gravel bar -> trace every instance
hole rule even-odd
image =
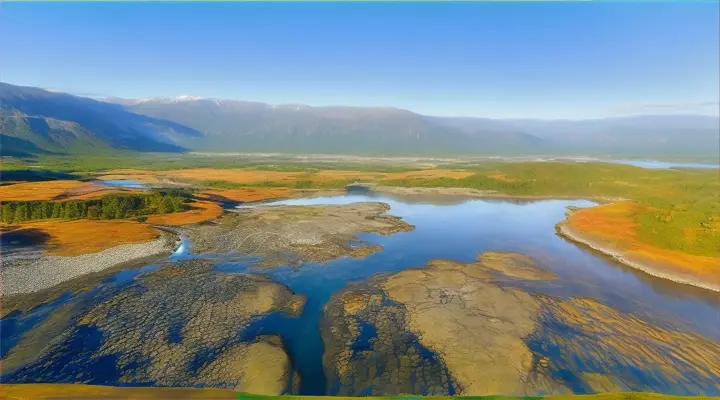
[[[0,271],[2,286],[1,292],[3,296],[36,292],[89,273],[96,272],[136,259],[173,251],[177,244],[177,238],[168,234],[149,242],[137,244],[128,244],[120,245],[95,253],[85,254],[77,256],[49,256],[38,250],[18,251],[3,255],[2,264]]]

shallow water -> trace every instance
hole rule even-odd
[[[97,180],[93,183],[103,184],[101,185],[109,186],[125,188],[137,188],[141,189],[144,188],[148,188],[148,185],[143,184],[139,182],[131,180],[120,179],[116,180]]]
[[[711,163],[683,162],[669,162],[650,160],[623,160],[618,159],[614,160],[608,160],[608,162],[620,164],[624,164],[649,169],[674,169],[678,168],[699,169],[720,169],[720,165],[716,163],[715,164]]]
[[[507,200],[467,200],[457,199],[449,204],[410,203],[382,195],[351,195],[287,200],[263,206],[285,205],[345,204],[362,201],[383,201],[391,206],[389,214],[401,217],[408,223],[415,225],[415,230],[387,236],[364,234],[359,237],[374,244],[381,244],[384,249],[363,259],[341,259],[325,264],[307,264],[298,270],[277,267],[264,273],[289,286],[294,291],[309,296],[304,312],[299,319],[276,317],[270,318],[262,333],[282,335],[303,378],[303,394],[323,393],[325,385],[321,362],[323,343],[317,330],[324,305],[334,292],[343,288],[350,282],[367,280],[373,274],[398,271],[412,267],[420,267],[432,259],[445,258],[468,262],[474,260],[478,253],[491,250],[523,253],[536,258],[540,263],[559,276],[559,282],[528,286],[530,290],[563,296],[589,296],[600,300],[620,310],[640,314],[659,323],[681,326],[720,340],[720,297],[711,292],[659,279],[618,264],[593,252],[579,247],[556,235],[554,225],[564,219],[567,206],[587,207],[595,204],[584,200],[511,201]],[[247,271],[247,264],[220,263],[217,268],[226,271]]]
[[[368,234],[359,234],[359,239],[384,246],[383,250],[361,259],[342,258],[325,264],[306,264],[298,269],[283,267],[268,269],[253,269],[251,265],[259,260],[237,254],[202,256],[216,260],[216,269],[221,271],[261,273],[289,286],[294,292],[307,296],[307,302],[300,318],[273,313],[254,323],[241,334],[248,339],[261,334],[280,334],[302,379],[301,394],[322,394],[326,392],[326,382],[322,366],[323,343],[318,329],[324,306],[333,294],[352,282],[363,281],[376,274],[422,266],[432,259],[445,258],[468,262],[473,261],[480,252],[492,250],[524,253],[533,257],[549,270],[558,275],[559,279],[551,282],[515,283],[531,291],[561,296],[590,296],[624,312],[631,312],[656,323],[697,332],[720,341],[720,296],[712,292],[663,280],[623,266],[596,253],[578,246],[556,235],[554,225],[565,218],[566,206],[587,207],[594,203],[583,200],[551,200],[535,201],[446,199],[439,204],[403,201],[384,195],[364,194],[286,200],[257,206],[339,204],[363,201],[383,201],[391,206],[389,214],[401,217],[417,229],[387,236]],[[43,307],[26,316],[17,316],[2,321],[2,326],[12,329],[14,339],[3,341],[4,353],[7,345],[12,345],[21,332],[34,325],[51,311],[51,307]],[[104,285],[125,285],[141,273],[153,270],[156,266],[152,265],[139,270],[124,271],[105,281]],[[189,243],[185,239],[169,261],[199,257],[189,253]]]

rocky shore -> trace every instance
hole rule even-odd
[[[213,222],[184,227],[180,231],[190,239],[192,253],[196,254],[236,252],[246,256],[263,258],[257,267],[271,267],[281,265],[299,266],[307,262],[323,263],[341,257],[363,257],[380,250],[381,246],[364,243],[355,236],[362,232],[386,235],[415,229],[412,225],[407,224],[399,218],[384,214],[390,208],[386,203],[367,202],[342,205],[308,206],[257,206],[240,209],[236,212],[227,213]]]
[[[302,311],[306,298],[295,294],[287,287],[262,276],[216,272],[212,260],[188,260],[174,263],[164,263],[156,270],[141,275],[129,285],[121,287],[103,286],[88,294],[89,298],[73,298],[61,306],[51,315],[21,337],[3,360],[3,382],[92,382],[109,385],[125,384],[182,387],[210,387],[231,389],[257,394],[277,395],[291,391],[298,380],[280,337],[275,335],[259,335],[252,337],[240,333],[261,318],[272,313],[283,313],[297,317]]]
[[[525,289],[555,277],[527,256],[511,253],[486,252],[481,254],[475,262],[466,263],[449,260],[431,260],[425,267],[376,276],[368,282],[354,284],[333,296],[324,309],[322,332],[326,350],[323,360],[331,395],[394,395],[398,394],[437,395],[538,395],[603,392],[645,391],[675,394],[718,393],[716,376],[720,376],[720,343],[696,334],[650,323],[631,314],[623,313],[592,299],[550,297]]]
[[[157,239],[145,243],[120,245],[95,253],[85,254],[77,256],[51,256],[38,249],[23,249],[3,254],[2,265],[0,272],[2,279],[2,296],[36,292],[59,284],[89,273],[101,271],[132,260],[172,252],[177,245],[177,236],[170,234],[164,234]]]

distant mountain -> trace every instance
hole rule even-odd
[[[444,118],[444,123],[464,129],[501,130],[516,132],[523,132],[542,139],[556,152],[607,155],[695,155],[720,156],[720,119],[714,116],[694,115],[643,115],[635,116],[580,120],[494,120],[478,118]]]
[[[178,98],[159,98],[132,100],[109,100],[125,105],[128,109],[140,114],[177,122],[203,132],[206,136],[188,138],[180,143],[188,148],[204,150],[282,151],[289,152],[393,154],[474,154],[501,151],[519,151],[543,145],[541,139],[517,132],[494,132],[464,131],[450,125],[439,123],[434,119],[402,109],[387,107],[313,107],[301,104],[269,105],[264,103],[209,99],[201,99],[185,96]]]
[[[3,155],[38,153],[73,153],[119,149],[139,151],[184,151],[185,148],[174,143],[178,138],[203,136],[199,132],[175,123],[137,114],[127,110],[123,106],[65,94],[52,92],[36,88],[16,86],[0,82],[0,143]]]
[[[544,149],[549,143],[539,137],[532,134],[526,133],[524,129],[509,124],[502,120],[497,120],[481,118],[463,117],[440,117],[426,116],[425,118],[437,125],[449,127],[453,128],[465,133],[469,137],[482,140],[488,140],[491,138],[502,141],[506,146],[511,147],[519,148],[531,146],[537,149]]]
[[[719,156],[720,121],[717,117],[697,115],[653,115],[583,120],[524,120],[425,116],[401,109],[385,107],[313,107],[299,104],[271,105],[262,103],[198,98],[189,95],[175,98],[155,98],[121,101],[128,109],[141,114],[177,122],[203,132],[206,136],[189,138],[181,143],[191,149],[237,151],[270,151],[332,153],[411,154],[447,154],[470,155],[503,154],[575,154],[629,156]]]
[[[527,154],[542,155],[643,156],[705,156],[720,157],[720,118],[708,116],[680,115],[640,116],[585,120],[525,120],[427,116],[392,107],[315,107],[299,104],[270,105],[264,103],[202,98],[190,96],[131,99],[108,98],[101,101],[38,89],[0,83],[0,143],[3,155],[20,155],[44,153],[81,153],[89,151],[120,149],[140,151],[223,151],[403,155],[510,155]]]

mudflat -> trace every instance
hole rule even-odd
[[[243,208],[236,212],[227,213],[213,222],[184,227],[181,231],[190,239],[192,252],[200,254],[236,252],[245,256],[263,258],[261,262],[255,265],[268,267],[288,264],[299,266],[306,262],[324,262],[341,257],[363,257],[382,248],[376,245],[364,244],[355,236],[362,232],[386,235],[404,231],[413,230],[412,226],[395,217],[384,214],[390,209],[387,204],[366,202],[343,205],[309,206],[279,206]]]
[[[465,263],[447,260],[432,260],[424,267],[376,277],[365,283],[356,284],[335,295],[325,307],[323,336],[327,349],[323,359],[330,388],[340,388],[331,394],[344,395],[412,393],[430,395],[486,395],[498,393],[517,395],[562,394],[582,391],[660,391],[671,381],[674,391],[716,391],[720,374],[720,343],[695,334],[652,325],[591,299],[575,298],[565,299],[539,295],[511,284],[513,280],[552,280],[552,274],[543,270],[524,255],[492,252],[480,254],[477,262]],[[639,379],[630,371],[646,371],[655,370],[651,379]]]
[[[292,367],[280,337],[269,335],[244,340],[236,333],[262,316],[272,312],[299,313],[305,301],[303,297],[295,295],[285,286],[258,275],[230,274],[214,271],[211,262],[193,260],[166,264],[141,276],[130,285],[119,288],[103,287],[83,298],[75,298],[59,308],[48,318],[24,335],[3,360],[4,377],[23,382],[64,381],[81,381],[102,372],[103,379],[108,382],[168,386],[208,386],[264,394],[278,394],[288,391],[293,381]]]

